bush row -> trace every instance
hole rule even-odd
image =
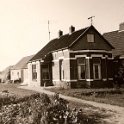
[[[43,97],[42,96],[40,93],[36,93],[29,96],[21,97],[17,97],[16,95],[12,94],[11,94],[7,92],[8,93],[1,93],[0,96],[0,107],[4,105],[13,104],[14,104],[25,101],[29,99],[35,99],[39,97]]]

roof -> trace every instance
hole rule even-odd
[[[108,40],[115,48],[112,52],[113,52],[113,56],[116,56],[124,54],[124,31],[116,30],[117,31],[108,32],[103,34],[104,38]]]
[[[75,31],[71,34],[67,34],[63,35],[60,37],[52,40],[44,47],[29,61],[37,60],[45,58],[46,55],[54,51],[61,49],[65,49],[71,47],[78,39],[84,35],[86,31],[92,27],[97,31],[94,27],[95,26],[90,25],[92,26],[88,27]],[[110,42],[106,41],[110,46],[112,49],[113,47],[108,43]],[[101,36],[104,38],[102,35]]]
[[[28,61],[35,55],[30,55],[32,56],[27,56],[22,58],[16,65],[14,65],[12,69],[14,70],[18,69],[22,69],[27,68],[27,65]]]

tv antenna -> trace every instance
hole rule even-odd
[[[93,18],[95,18],[95,16],[92,16],[87,19],[89,20],[90,18],[91,24],[92,26],[93,22]]]
[[[49,38],[49,42],[50,40],[50,30],[49,26],[50,24],[48,19],[48,28]]]

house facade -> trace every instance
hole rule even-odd
[[[66,88],[70,88],[101,87],[112,87],[113,78],[112,69],[112,49],[114,49],[114,47],[96,30],[94,26],[91,25],[90,27],[86,27],[86,28],[75,31],[75,27],[71,26],[69,29],[69,33],[64,35],[62,31],[59,31],[58,36],[58,38],[52,40],[44,47],[29,61],[28,66],[28,74],[29,79],[28,81],[30,86],[46,86],[53,85]]]
[[[20,82],[28,82],[28,66],[27,65],[28,61],[34,56],[30,55],[32,56],[27,56],[22,58],[17,64],[12,67],[14,68],[11,68],[10,75],[10,80],[13,82],[19,81]]]

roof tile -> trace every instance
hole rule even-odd
[[[122,31],[116,30],[118,31],[107,32],[109,33],[104,33],[103,35],[105,38],[106,39],[116,48],[111,52],[113,52],[113,56],[121,55],[124,54],[124,31]]]
[[[22,69],[27,68],[27,65],[28,61],[35,55],[30,55],[32,56],[27,56],[22,58],[16,65],[14,65],[12,69],[14,70],[18,69]]]

